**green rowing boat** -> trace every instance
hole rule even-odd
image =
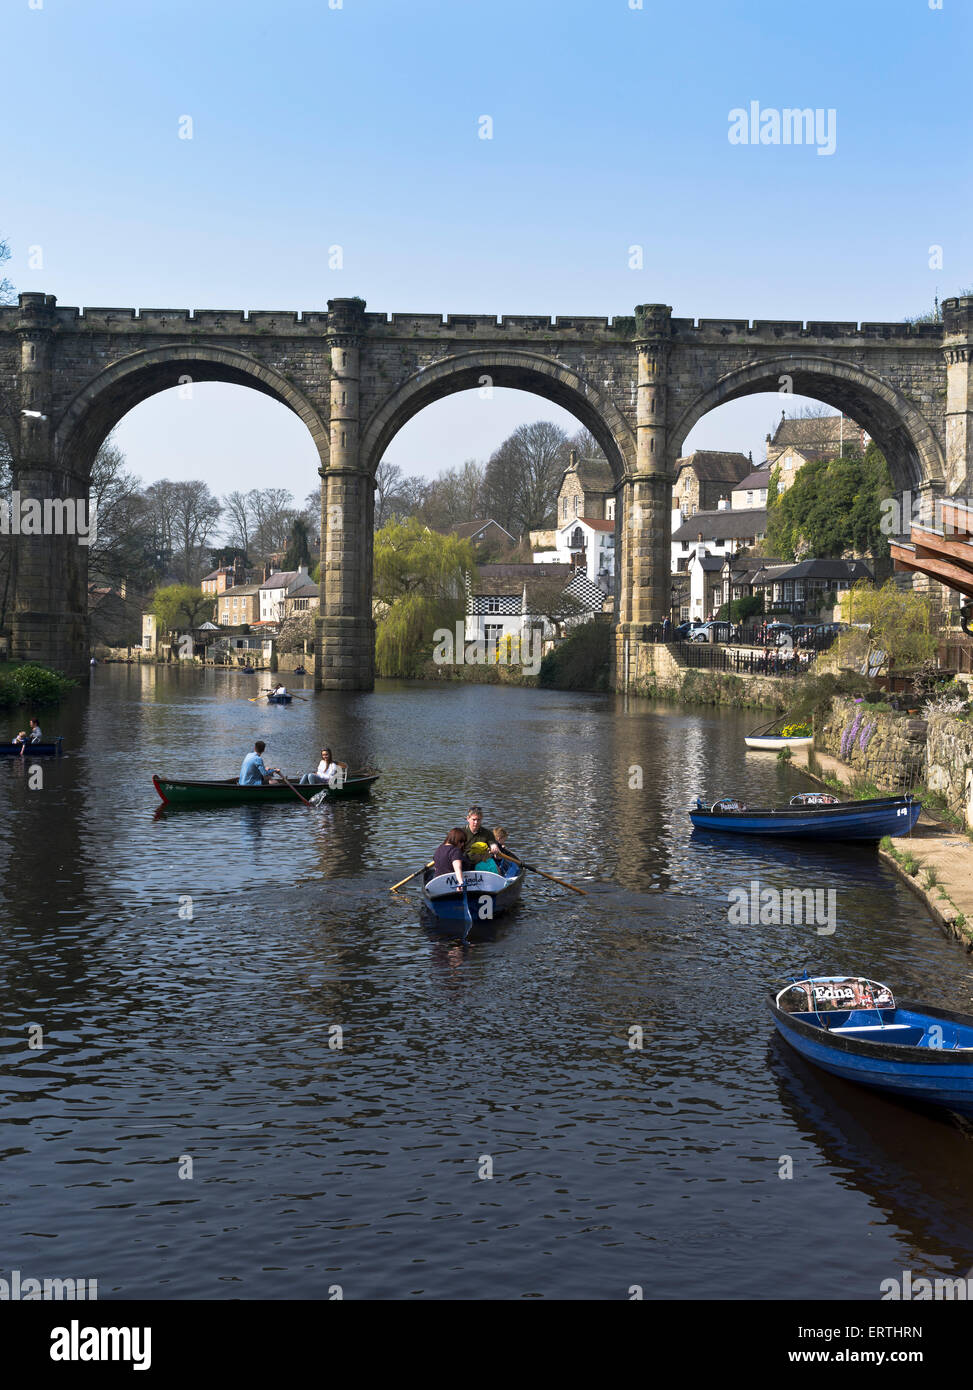
[[[283,803],[300,804],[299,798],[286,784],[242,785],[235,779],[215,781],[192,781],[168,779],[153,774],[153,783],[158,794],[166,805],[181,806],[228,805]],[[300,796],[309,799],[322,791],[328,801],[367,796],[380,773],[376,772],[349,773],[342,785],[331,788],[318,784],[299,787]],[[288,778],[293,785],[297,778]]]

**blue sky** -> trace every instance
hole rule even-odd
[[[320,309],[330,297],[360,294],[372,310],[616,315],[641,302],[668,302],[679,316],[898,319],[972,283],[969,83],[973,6],[960,0],[819,0],[803,5],[751,0],[645,0],[641,10],[622,0],[345,0],[333,10],[327,0],[31,0],[7,0],[4,7],[3,160],[0,229],[15,253],[7,272],[18,288],[53,292],[62,304],[154,307]],[[117,431],[132,468],[144,477],[205,476],[215,491],[282,480],[300,497],[316,482],[314,452],[299,422],[257,394],[214,385],[198,388],[191,404],[160,396],[133,411]],[[488,453],[522,419],[567,417],[540,399],[503,391],[486,410],[474,397],[456,397],[422,413],[394,439],[388,454],[408,471],[427,472]],[[838,145],[829,157],[809,147],[731,145],[727,113],[756,100],[763,107],[834,108]],[[700,423],[691,444],[759,451],[778,402],[763,397],[726,407]],[[493,118],[493,139],[477,138],[480,116]],[[342,246],[343,269],[329,269],[329,246]],[[628,268],[631,245],[642,246],[643,269]],[[194,138],[179,139],[179,118],[189,115]],[[42,269],[28,267],[29,247],[41,247]],[[931,245],[942,246],[942,269],[929,267]]]

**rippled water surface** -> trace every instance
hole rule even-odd
[[[98,1278],[100,1297],[324,1297],[338,1284],[346,1297],[625,1297],[635,1284],[649,1297],[878,1297],[880,1281],[904,1271],[964,1274],[973,1262],[973,1130],[884,1100],[812,1070],[775,1038],[762,996],[766,984],[793,967],[862,970],[928,1002],[973,1011],[969,960],[867,848],[778,846],[693,834],[685,811],[693,794],[783,798],[806,785],[799,774],[742,746],[754,715],[680,710],[614,698],[474,686],[382,684],[371,696],[313,695],[284,709],[247,702],[259,680],[230,673],[105,666],[44,728],[64,733],[69,756],[43,764],[44,786],[31,789],[22,763],[0,763],[0,866],[3,1106],[0,1112],[0,1265],[27,1275]],[[582,898],[530,874],[522,904],[485,939],[463,949],[423,926],[413,886],[392,897],[387,887],[420,865],[474,799],[508,828],[513,849],[587,890]],[[162,812],[150,775],[231,776],[256,736],[286,773],[312,768],[324,740],[353,765],[383,770],[371,799],[309,811],[300,804]],[[836,889],[838,930],[830,937],[801,926],[730,926],[727,893],[756,879],[764,885]],[[31,1024],[42,1026],[44,1050],[29,1047]]]

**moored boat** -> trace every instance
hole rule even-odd
[[[779,1034],[807,1060],[835,1075],[905,1099],[946,1107],[963,1114],[973,1114],[973,1017],[907,1001],[897,1004],[888,986],[857,976],[794,977],[783,989],[770,991],[770,1006]]]
[[[752,734],[745,736],[745,744],[748,749],[759,751],[778,751],[785,748],[793,750],[813,746],[813,736],[784,737],[783,735],[758,735]]]
[[[724,798],[708,806],[699,797],[689,815],[695,828],[741,834],[831,840],[877,841],[885,836],[899,836],[911,832],[921,812],[921,803],[910,794],[844,802],[826,793],[809,792],[796,795],[785,807],[749,807],[739,800]]]
[[[0,744],[0,757],[20,756],[23,748],[23,757],[50,756],[59,756],[63,751],[63,736],[56,736],[52,739],[45,739],[38,743],[24,745],[20,743],[13,742]]]
[[[200,806],[290,803],[296,806],[300,804],[300,796],[308,800],[322,794],[325,800],[339,800],[367,796],[380,773],[376,772],[359,772],[349,774],[340,784],[330,788],[319,784],[301,787],[297,796],[292,788],[298,781],[297,777],[288,777],[291,787],[283,783],[256,785],[240,785],[236,778],[214,781],[195,781],[167,778],[153,774],[153,784],[164,804],[174,806]]]
[[[469,928],[471,920],[473,926],[487,926],[498,916],[505,912],[520,900],[526,872],[525,866],[506,860],[501,871],[496,873],[474,869],[464,873],[465,893],[457,891],[456,874],[434,875],[432,869],[427,869],[422,889],[423,904],[438,923]]]

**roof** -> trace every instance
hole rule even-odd
[[[258,594],[262,586],[256,582],[252,584],[242,584],[231,586],[224,590],[219,597],[224,598],[228,596],[254,596]]]
[[[770,479],[770,468],[768,467],[759,468],[750,473],[736,484],[733,491],[751,490],[768,487]]]
[[[613,533],[615,529],[615,521],[601,518],[594,518],[583,516],[577,516],[566,521],[557,529],[561,532],[568,531],[576,525],[582,524],[597,532]]]
[[[288,593],[287,598],[290,599],[304,597],[319,597],[320,593],[320,586],[309,580],[309,581],[299,586],[294,588]]]
[[[862,432],[862,427],[849,417],[839,415],[841,414],[799,418],[782,417],[773,436],[772,445],[781,448],[792,443],[803,450],[804,446],[820,447],[840,442]]]
[[[811,559],[792,565],[784,577],[788,579],[818,578],[825,579],[872,579],[872,571],[864,560],[857,559]]]
[[[752,536],[762,536],[766,533],[767,508],[749,509],[728,509],[714,511],[700,511],[688,519],[672,533],[671,541],[688,542],[696,541],[701,534],[704,540],[731,540]]]
[[[615,479],[610,466],[605,459],[584,458],[576,461],[574,470],[584,492],[613,492],[616,485]],[[563,484],[568,472],[572,471],[570,464],[562,475],[559,491]]]
[[[695,560],[705,572],[715,572],[722,571],[724,561],[724,557],[720,556],[712,556],[706,555],[700,556],[697,551]]]
[[[731,574],[738,574],[751,571],[756,572],[767,567],[786,564],[783,560],[777,557],[742,556],[738,557],[725,557],[724,563],[729,564]]]
[[[479,532],[491,525],[497,527],[515,543],[515,537],[493,518],[483,518],[464,523],[450,529],[450,533],[460,539],[470,539]]]
[[[573,566],[565,562],[486,564],[478,566],[478,580],[510,579],[522,581],[528,579],[568,577],[573,573]]]
[[[676,482],[683,469],[692,468],[700,481],[716,481],[736,483],[752,471],[752,461],[741,453],[701,450],[676,460],[675,473]]]
[[[305,571],[276,571],[270,575],[268,579],[261,583],[258,588],[264,590],[272,589],[289,588],[297,582],[306,582],[309,576]]]

